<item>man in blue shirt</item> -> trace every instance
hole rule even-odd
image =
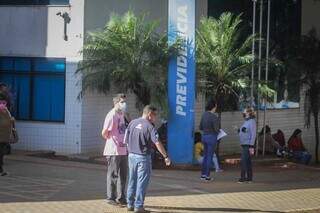
[[[158,140],[159,136],[156,129],[154,125],[157,117],[157,109],[152,106],[148,105],[144,108],[142,117],[134,120],[130,122],[126,131],[125,138],[125,142],[128,146],[129,157],[128,155],[129,169],[129,177],[127,195],[127,199],[128,211],[133,211],[137,213],[142,213],[149,212],[144,209],[144,201],[147,188],[149,183],[151,172],[151,145],[154,144],[165,159],[165,163],[168,167],[171,163],[171,162],[161,142]]]

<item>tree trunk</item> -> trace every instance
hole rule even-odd
[[[217,95],[216,97],[218,109],[219,126],[219,128],[221,128],[221,124],[222,112],[222,108],[224,100],[223,95]],[[220,140],[217,141],[216,153],[217,159],[220,166]]]
[[[317,165],[319,162],[318,150],[319,148],[319,118],[318,120],[319,113],[318,111],[314,111],[313,114],[314,118],[315,132],[316,139],[315,154],[315,161]]]

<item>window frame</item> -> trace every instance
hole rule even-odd
[[[16,120],[21,121],[28,121],[58,123],[65,123],[66,107],[66,58],[56,57],[31,57],[9,56],[0,56],[0,59],[13,59],[15,64],[15,59],[25,59],[30,60],[31,66],[30,71],[14,70],[16,69],[10,70],[4,70],[0,69],[0,74],[17,76],[22,75],[27,76],[30,80],[29,91],[30,89],[29,106],[29,119],[19,118],[17,116]],[[61,120],[34,119],[33,111],[34,107],[33,105],[34,95],[33,97],[34,83],[35,77],[39,77],[40,76],[48,76],[50,77],[55,76],[59,76],[63,77],[64,81],[64,91],[63,98],[64,102],[63,111],[63,119]],[[64,72],[58,73],[59,72],[45,71],[35,71],[35,64],[37,59],[46,59],[59,60],[63,60],[65,65]]]
[[[0,7],[41,7],[45,6],[52,7],[69,7],[71,6],[70,1],[71,0],[65,0],[68,2],[64,4],[59,3],[61,4],[41,4],[37,3],[23,4],[24,3],[20,4],[8,3],[3,3],[3,5],[0,1]]]

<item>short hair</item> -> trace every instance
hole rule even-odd
[[[194,142],[197,143],[197,142],[201,142],[201,137],[202,137],[200,132],[195,132],[194,138]]]
[[[206,105],[205,109],[206,111],[210,111],[217,106],[217,105],[216,101],[212,98],[210,99],[209,100]]]
[[[0,100],[5,100],[6,101],[7,100],[7,96],[4,94],[0,92]]]
[[[127,96],[123,93],[121,93],[117,94],[117,95],[113,97],[113,101],[114,105],[118,103],[118,101],[119,103],[121,99],[125,99],[126,97]]]
[[[143,110],[143,114],[146,115],[150,113],[153,113],[157,111],[157,108],[151,105],[146,105]]]

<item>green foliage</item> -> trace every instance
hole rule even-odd
[[[112,14],[105,27],[101,30],[89,34],[87,38],[82,52],[85,59],[79,65],[77,72],[82,75],[82,90],[80,97],[88,90],[93,90],[104,93],[108,92],[112,85],[120,92],[133,92],[137,98],[136,108],[140,109],[145,105],[152,102],[165,110],[167,106],[167,66],[170,55],[177,53],[178,44],[168,46],[166,34],[161,34],[157,33],[159,21],[148,21],[144,15],[137,16],[131,11],[128,12],[122,16]]]
[[[200,90],[207,95],[213,96],[221,103],[221,99],[224,99],[231,95],[238,97],[238,91],[243,90],[249,86],[249,80],[248,75],[253,59],[251,53],[251,47],[253,36],[249,36],[243,41],[240,39],[241,35],[241,30],[240,26],[241,22],[241,15],[235,16],[228,12],[222,14],[219,19],[209,18],[202,18],[197,33],[197,64],[199,81],[198,81]]]
[[[317,164],[319,161],[318,155],[319,143],[319,119],[318,119],[320,108],[320,40],[315,29],[312,29],[307,35],[301,36],[300,40],[296,42],[298,44],[295,48],[296,55],[291,68],[292,68],[291,72],[295,72],[299,74],[299,79],[297,79],[297,84],[305,87],[305,101],[304,105],[305,119],[305,123],[307,127],[310,127],[311,119],[312,114],[314,118],[314,123],[316,138],[316,145],[315,154]]]
[[[258,85],[258,89],[259,93],[261,96],[261,98],[266,99],[268,101],[273,101],[273,98],[276,93],[276,91],[272,89],[268,86],[267,82],[260,82]]]

